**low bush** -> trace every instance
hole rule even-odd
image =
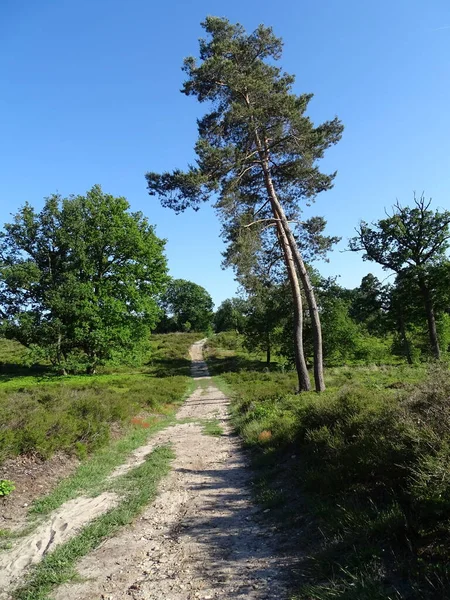
[[[201,334],[195,333],[170,333],[166,334],[156,334],[151,337],[151,352],[147,366],[156,376],[161,377],[180,375],[189,376],[191,363],[188,353],[190,346],[201,338]]]
[[[0,463],[7,457],[31,452],[46,459],[58,450],[75,452],[81,457],[108,442],[112,423],[127,424],[137,413],[166,413],[170,406],[181,400],[189,384],[188,376],[190,363],[187,352],[190,345],[198,338],[198,334],[169,334],[153,336],[151,341],[152,351],[150,363],[145,368],[135,369],[125,368],[126,372],[116,367],[117,373],[108,373],[108,368],[104,368],[102,374],[64,377],[46,373],[39,377],[32,371],[18,371],[8,368],[0,388]],[[6,340],[0,340],[0,355],[16,362],[23,357],[21,347]]]
[[[229,350],[238,350],[242,349],[244,337],[240,334],[234,331],[226,331],[218,333],[208,339],[208,347],[212,349],[219,348]]]
[[[234,391],[233,410],[234,424],[248,446],[253,449],[258,474],[255,488],[258,498],[272,507],[274,494],[281,521],[292,527],[297,523],[304,527],[306,513],[312,513],[323,536],[310,550],[311,561],[305,568],[307,584],[302,584],[296,598],[304,600],[389,598],[422,599],[450,598],[450,400],[450,375],[447,367],[433,367],[424,381],[411,385],[418,374],[406,368],[386,367],[331,370],[328,391],[320,395],[313,393],[293,394],[294,374],[245,372],[225,373],[222,377]]]
[[[183,377],[174,377],[159,379],[137,375],[133,377],[102,377],[91,383],[71,383],[70,378],[64,383],[33,385],[15,390],[1,390],[0,395],[0,462],[8,456],[30,453],[35,453],[46,459],[57,450],[71,451],[77,444],[81,444],[88,452],[104,444],[109,438],[111,424],[128,422],[139,411],[160,411],[167,405],[180,400],[186,390],[187,380]]]

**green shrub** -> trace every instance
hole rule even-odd
[[[311,583],[301,588],[298,598],[306,599],[345,598],[380,598],[429,599],[450,597],[450,431],[450,375],[446,366],[432,367],[425,381],[411,385],[424,371],[404,367],[340,368],[330,372],[335,387],[320,395],[313,393],[292,395],[293,374],[244,372],[223,374],[223,378],[234,389],[233,422],[247,444],[255,451],[255,464],[260,466],[265,498],[283,487],[283,501],[291,521],[295,519],[296,505],[303,514],[306,500],[309,511],[314,514],[325,538],[319,550],[312,550]]]
[[[0,393],[0,461],[9,456],[35,452],[45,459],[58,450],[72,451],[78,441],[89,451],[108,442],[111,424],[127,422],[140,410],[166,411],[165,407],[179,401],[185,392],[188,380],[184,377],[171,377],[160,379],[136,375],[101,378],[91,382],[88,377],[83,378],[83,383],[72,383],[69,377],[65,383],[34,385],[17,390],[5,390]]]
[[[220,348],[228,350],[238,350],[242,349],[243,345],[243,336],[235,331],[226,331],[218,333],[208,339],[208,346],[211,348]]]
[[[152,364],[144,371],[120,374],[102,374],[94,376],[78,376],[37,378],[11,375],[0,389],[0,464],[6,457],[33,452],[47,459],[57,450],[74,451],[81,457],[106,443],[113,423],[127,424],[133,416],[142,411],[167,412],[173,404],[180,401],[187,389],[190,362],[187,357],[188,348],[198,338],[198,334],[190,335],[176,334],[152,336]],[[181,371],[182,375],[174,374]]]
[[[0,480],[0,497],[4,497],[10,494],[15,490],[15,486],[13,481],[7,480],[2,480],[4,479]]]

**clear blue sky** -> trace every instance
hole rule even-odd
[[[193,280],[208,289],[217,305],[236,290],[232,272],[220,270],[222,245],[218,221],[210,207],[176,216],[146,194],[145,172],[184,167],[193,157],[197,116],[202,113],[194,100],[178,93],[184,77],[180,69],[184,56],[197,53],[200,23],[207,14],[225,16],[251,30],[260,23],[271,25],[285,41],[284,69],[297,75],[296,92],[314,92],[309,115],[317,122],[339,115],[346,127],[342,141],[328,153],[322,168],[339,173],[333,190],[320,196],[311,212],[327,217],[329,234],[343,236],[343,241],[320,271],[327,275],[340,275],[343,286],[356,286],[366,272],[381,272],[355,254],[341,253],[359,220],[375,220],[397,199],[409,204],[414,189],[434,198],[434,205],[450,209],[450,3],[446,0],[369,0],[296,0],[276,2],[265,0],[162,2],[147,0],[3,0],[0,4],[0,223],[4,223],[26,200],[39,207],[44,197],[58,190],[63,195],[82,193],[98,182],[107,193],[127,196],[134,210],[142,210],[157,227],[157,234],[167,239],[167,254],[172,276]]]

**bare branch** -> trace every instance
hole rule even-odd
[[[269,199],[265,201],[261,207],[254,213],[254,217],[255,216],[265,208],[270,202],[270,197]]]
[[[283,220],[281,219],[271,217],[273,218],[259,219],[248,224],[243,226],[244,228],[248,228],[256,224],[270,221],[272,226],[276,224],[276,222],[280,222]],[[302,224],[302,222],[297,220],[286,221],[290,223]]]
[[[252,163],[252,164],[243,169],[237,176],[237,178],[235,184],[236,185],[237,185],[245,174],[252,169],[253,169],[256,163]]]

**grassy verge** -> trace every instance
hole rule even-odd
[[[12,532],[5,530],[1,530],[0,550],[9,549],[13,539],[30,533],[40,522],[40,518],[58,508],[67,501],[81,495],[94,496],[109,489],[107,479],[114,469],[125,461],[131,452],[142,445],[153,435],[158,431],[174,423],[174,415],[179,405],[195,386],[195,382],[191,380],[184,396],[180,396],[176,402],[159,406],[161,414],[154,414],[150,417],[141,417],[133,419],[131,423],[125,427],[120,438],[109,443],[96,450],[89,456],[84,459],[74,473],[60,482],[53,490],[33,502],[29,510],[29,518],[26,526],[21,530]]]
[[[267,367],[261,360],[259,354],[250,354],[243,350],[241,337],[233,333],[223,332],[208,339],[204,349],[204,355],[207,360],[209,372],[213,376],[217,376],[223,373],[240,371],[245,370],[262,371]]]
[[[8,547],[12,538],[29,532],[38,522],[37,517],[46,515],[70,499],[82,495],[95,495],[107,490],[116,492],[122,500],[120,504],[85,527],[81,533],[46,557],[33,571],[30,579],[15,595],[16,599],[40,600],[46,598],[54,587],[75,576],[75,562],[123,525],[129,523],[155,495],[158,481],[167,473],[172,452],[166,448],[155,449],[143,464],[122,477],[109,481],[108,476],[135,449],[143,444],[158,430],[172,423],[174,414],[178,406],[196,385],[189,376],[190,364],[187,354],[189,346],[199,338],[198,334],[169,335],[153,336],[151,356],[146,366],[131,370],[127,367],[104,368],[99,375],[60,377],[46,371],[38,372],[23,365],[16,369],[3,370],[2,387],[0,391],[0,460],[8,456],[31,452],[47,457],[57,450],[75,451],[83,460],[77,471],[44,496],[33,503],[30,512],[35,517],[24,531],[13,533],[2,531],[2,547]],[[4,367],[24,350],[8,343],[3,348],[0,340],[0,358],[6,354],[9,362],[2,362]],[[119,439],[110,440],[111,425],[120,426]]]
[[[78,560],[97,547],[103,540],[117,532],[119,528],[130,523],[156,495],[158,481],[169,472],[170,459],[174,457],[172,451],[168,447],[155,449],[147,458],[146,462],[125,475],[117,479],[112,489],[118,493],[123,499],[120,504],[84,527],[78,535],[45,557],[41,563],[34,568],[30,578],[25,585],[15,592],[13,597],[17,600],[47,600],[49,594],[55,587],[76,577],[75,565]]]
[[[371,600],[380,599],[429,600],[450,598],[450,475],[448,469],[450,454],[450,377],[447,367],[435,368],[427,373],[426,367],[343,367],[327,370],[327,392],[295,395],[295,374],[279,371],[250,370],[243,360],[232,362],[229,349],[216,348],[214,357],[221,384],[232,390],[232,413],[234,425],[252,452],[255,475],[255,495],[279,526],[299,534],[302,553],[306,550],[293,599],[300,600]],[[226,371],[230,364],[234,364],[233,371]]]
[[[200,334],[169,334],[153,336],[151,352],[143,366],[135,368],[115,366],[105,367],[102,373],[92,376],[58,376],[48,371],[39,373],[33,368],[26,370],[23,357],[23,348],[6,340],[0,340],[0,356],[3,360],[0,378],[2,382],[0,390],[0,464],[5,458],[33,452],[45,459],[58,450],[77,453],[81,458],[108,443],[112,425],[125,426],[136,415],[142,413],[148,415],[164,413],[166,405],[171,405],[182,398],[190,382],[188,348],[198,338]]]
[[[142,445],[159,430],[172,423],[173,419],[171,415],[159,418],[148,428],[137,427],[133,428],[122,438],[97,451],[87,460],[82,462],[73,475],[61,481],[59,485],[47,495],[35,501],[30,510],[30,515],[45,515],[58,508],[65,502],[80,495],[95,495],[103,491],[105,486],[105,481],[115,468],[126,461],[131,452]]]
[[[105,445],[110,439],[111,426],[115,424],[125,426],[136,414],[157,415],[182,398],[189,384],[189,378],[180,376],[161,379],[136,375],[134,376],[104,376],[102,381],[69,381],[62,383],[32,385],[15,390],[1,389],[0,394],[0,459],[21,454],[34,453],[46,458],[58,450],[70,452],[75,451],[80,458]]]

